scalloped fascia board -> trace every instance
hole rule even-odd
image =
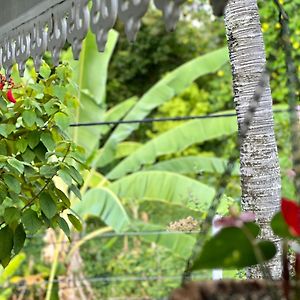
[[[0,67],[4,68],[8,76],[10,75],[12,66],[17,63],[21,77],[24,73],[26,61],[31,57],[34,61],[36,70],[39,71],[43,55],[47,51],[51,52],[54,64],[58,65],[60,53],[67,40],[71,45],[73,52],[74,58],[78,59],[80,54],[82,42],[90,28],[95,35],[97,44],[99,51],[104,51],[108,33],[113,27],[116,21],[117,17],[125,24],[125,31],[127,36],[130,41],[134,41],[137,33],[140,27],[141,19],[147,11],[149,6],[150,0],[20,0],[11,0],[2,5],[3,10],[0,14],[3,18],[0,22]],[[179,18],[180,12],[179,8],[185,0],[154,0],[155,7],[162,11],[167,30],[173,30]],[[89,2],[93,2],[90,10],[89,8]]]
[[[4,8],[0,13],[0,38],[7,33],[17,28],[41,15],[53,7],[65,1],[63,0],[22,0],[24,1],[16,0],[11,0],[9,1],[5,1],[5,3],[2,7]],[[5,0],[0,0],[1,2]]]

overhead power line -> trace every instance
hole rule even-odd
[[[214,114],[204,115],[184,116],[168,117],[154,118],[150,118],[131,120],[106,121],[93,122],[75,123],[70,124],[70,127],[81,127],[102,126],[112,125],[129,124],[137,124],[144,123],[163,122],[172,121],[174,122],[179,121],[183,121],[201,119],[208,119],[217,118],[232,117],[236,116],[236,113],[227,113],[223,114]],[[282,113],[289,112],[289,110],[287,109],[277,109],[272,111],[274,112],[272,113]]]
[[[100,239],[118,237],[136,237],[143,236],[164,235],[192,235],[199,234],[199,231],[193,230],[195,231],[169,231],[163,230],[159,231],[137,231],[127,232],[117,233],[115,232],[105,233],[101,235],[92,238],[95,239]],[[73,239],[70,241],[68,240],[57,242],[56,241],[49,243],[54,245],[59,244],[69,244],[83,240],[85,239],[84,235],[80,238]],[[38,240],[39,244],[45,244],[47,243],[42,241],[42,240],[44,236],[42,235],[35,235],[26,237],[30,240],[35,241],[33,240]]]

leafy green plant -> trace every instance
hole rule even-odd
[[[71,203],[68,194],[57,187],[56,181],[59,177],[66,183],[70,191],[77,197],[81,197],[78,187],[84,183],[76,165],[84,163],[84,150],[73,143],[68,137],[66,133],[69,123],[69,111],[78,105],[69,87],[70,68],[63,66],[58,67],[55,72],[44,63],[38,76],[33,70],[27,72],[27,78],[23,81],[16,76],[16,84],[9,82],[3,86],[0,99],[0,164],[1,168],[0,177],[0,201],[1,205],[0,218],[0,261],[3,266],[7,266],[13,256],[20,252],[23,247],[27,234],[34,234],[42,228],[49,227],[55,228],[60,227],[69,237],[70,231],[66,218],[74,225],[80,221],[71,213],[62,214],[70,208]]]
[[[218,233],[207,241],[202,248],[201,252],[195,261],[192,270],[220,268],[225,269],[238,269],[258,264],[261,264],[270,259],[273,258],[276,253],[276,247],[272,242],[264,240],[258,239],[258,237],[260,230],[259,226],[252,222],[244,222],[233,216],[228,218],[236,218],[236,221],[242,221],[239,223],[233,224],[229,220],[229,227],[223,220],[224,228]]]
[[[178,127],[172,128],[167,132],[155,137],[147,143],[143,144],[137,143],[133,134],[139,129],[139,124],[128,124],[113,126],[101,126],[76,128],[71,131],[74,139],[88,150],[88,163],[92,169],[84,173],[84,184],[81,189],[82,202],[74,201],[71,208],[86,222],[93,217],[101,218],[101,226],[92,231],[84,238],[77,242],[71,251],[70,255],[79,247],[83,247],[94,238],[100,237],[107,231],[125,232],[130,231],[165,231],[168,226],[169,222],[192,215],[198,218],[202,217],[215,193],[214,189],[207,185],[188,177],[185,172],[181,175],[163,168],[159,170],[150,170],[151,164],[164,155],[171,155],[190,146],[233,134],[237,131],[236,120],[232,118],[218,118],[219,129],[209,120],[200,120],[181,123]],[[198,78],[216,71],[228,61],[227,49],[223,48],[196,58],[170,72],[147,91],[140,98],[132,97],[106,111],[105,85],[99,83],[100,75],[105,79],[109,60],[116,44],[118,35],[111,31],[108,42],[109,46],[104,57],[96,51],[94,43],[89,37],[84,41],[83,52],[79,62],[73,62],[67,52],[64,57],[73,68],[73,85],[77,89],[76,94],[80,100],[80,105],[73,116],[72,122],[134,120],[144,118],[161,105],[183,92]],[[155,243],[171,252],[175,256],[185,260],[191,251],[195,240],[194,236],[187,234],[174,234],[161,236],[157,233],[140,237],[143,243]],[[205,172],[218,167],[220,175],[224,172],[224,161],[200,159],[195,155],[197,166]],[[168,208],[169,212],[177,210],[177,214],[170,218],[160,217],[162,207]],[[228,199],[224,198],[222,209],[226,211]],[[142,217],[143,212],[150,219],[146,222]],[[160,212],[155,217],[155,210]],[[114,244],[113,237],[109,242]],[[186,135],[186,130],[192,134]],[[146,210],[151,205],[151,211]],[[177,189],[172,192],[173,186]]]
[[[196,259],[194,260],[192,270],[219,268],[225,269],[228,268],[241,268],[256,265],[263,267],[265,263],[276,255],[277,251],[274,242],[258,239],[260,229],[258,225],[254,223],[255,217],[254,213],[249,212],[240,214],[240,215],[233,211],[230,216],[221,218],[215,221],[215,225],[221,227],[221,230],[214,236],[207,240]],[[292,290],[292,286],[290,282],[291,277],[290,273],[292,268],[289,268],[288,253],[288,245],[295,251],[295,261],[293,267],[292,274],[294,274],[294,279],[297,285],[299,284],[300,274],[300,249],[299,245],[300,229],[300,205],[294,201],[282,197],[281,204],[281,211],[275,214],[272,219],[270,224],[275,235],[279,236],[282,240],[283,272],[282,277],[286,299],[292,299],[288,297]],[[299,299],[299,289],[296,293],[295,299]]]
[[[162,155],[175,153],[178,149],[185,149],[189,145],[232,134],[237,130],[234,118],[219,118],[219,125],[223,130],[218,133],[210,122],[196,122],[192,121],[181,125],[177,132],[174,127],[165,137],[156,137],[154,143],[158,147],[153,153],[129,138],[138,128],[137,124],[120,125],[113,128],[109,126],[103,126],[72,128],[70,131],[72,138],[87,150],[88,158],[87,164],[92,167],[90,171],[84,172],[84,183],[81,188],[82,201],[72,201],[72,209],[83,221],[92,216],[97,216],[103,221],[102,225],[84,239],[76,243],[75,249],[85,243],[92,238],[112,230],[116,231],[165,230],[168,224],[166,220],[158,222],[141,222],[140,212],[135,216],[135,210],[139,208],[140,203],[151,202],[152,207],[158,208],[162,201],[172,208],[180,206],[187,209],[181,211],[181,216],[186,218],[185,213],[202,214],[215,193],[214,189],[191,178],[162,170],[158,171],[147,170],[151,162]],[[145,117],[158,107],[183,91],[201,76],[215,72],[228,61],[227,51],[223,48],[199,57],[174,70],[161,79],[140,98],[132,97],[107,111],[105,85],[107,66],[117,41],[118,34],[112,30],[109,38],[107,51],[103,54],[99,54],[96,50],[94,41],[89,37],[84,41],[82,54],[79,62],[72,61],[66,52],[63,59],[73,67],[72,79],[65,89],[66,93],[74,94],[80,105],[71,108],[71,118],[72,122],[110,121],[140,119]],[[191,250],[195,240],[193,236],[178,234],[162,237],[157,234],[144,237],[144,241],[150,243],[155,242],[172,251],[177,256],[186,257]],[[144,152],[147,159],[131,169],[125,162],[127,156],[140,156]],[[194,132],[181,143],[176,136],[182,132],[184,128],[188,128]],[[124,162],[125,168],[115,177],[110,178],[109,173]],[[158,198],[157,187],[163,180],[166,184]],[[171,149],[166,152],[169,140],[174,138],[176,142]],[[50,280],[54,279],[57,267],[53,263]],[[177,185],[176,193],[170,193],[170,188]],[[48,287],[47,296],[50,297],[52,287]],[[197,126],[203,129],[197,137]],[[143,186],[137,183],[143,178]],[[202,205],[198,207],[193,203],[198,202]],[[141,171],[134,174],[130,174],[134,171]],[[207,137],[205,130],[210,133]]]
[[[216,129],[210,120],[196,121],[187,122],[154,139],[142,146],[137,144],[129,145],[125,140],[132,132],[138,128],[138,124],[117,125],[112,131],[107,125],[99,129],[87,128],[80,128],[80,136],[89,136],[94,132],[98,131],[101,147],[99,151],[94,143],[93,149],[89,144],[90,162],[92,169],[85,175],[84,185],[82,189],[83,201],[74,207],[75,211],[86,212],[82,215],[87,216],[90,207],[94,207],[90,211],[91,215],[95,215],[96,210],[100,216],[102,204],[108,201],[124,204],[136,199],[146,199],[171,201],[185,201],[182,197],[191,193],[192,188],[194,196],[203,202],[202,208],[206,206],[212,198],[214,193],[213,189],[184,176],[166,172],[153,172],[147,171],[147,167],[158,157],[165,154],[174,153],[181,149],[185,149],[190,145],[234,133],[237,129],[235,118],[218,118],[219,126],[222,130]],[[95,106],[99,102],[97,121],[102,116],[104,120],[117,120],[121,119],[130,120],[146,117],[149,113],[161,104],[169,100],[175,95],[179,94],[197,78],[210,72],[214,72],[228,60],[227,51],[223,48],[195,59],[174,70],[156,84],[139,99],[132,98],[106,112],[104,110],[105,104],[102,90],[85,89],[82,81],[78,81],[78,78],[85,78],[84,74],[89,74],[89,78],[95,82],[93,86],[91,82],[87,83],[92,87],[97,85],[98,79],[96,71],[100,69],[103,59],[97,58],[99,54],[91,50],[94,46],[91,40],[87,39],[84,46],[94,55],[82,55],[80,61],[74,65],[75,69],[73,80],[78,84],[78,95],[81,95],[81,107],[73,122],[84,121],[81,117],[89,115],[91,106],[84,104],[93,101]],[[116,40],[116,34],[112,32],[109,39],[109,47],[105,57],[109,59],[109,53],[113,51]],[[166,184],[165,192],[161,189],[159,198],[155,193],[158,182],[157,178],[161,178]],[[88,195],[95,194],[93,205],[87,205],[91,200],[86,201],[85,193],[89,188]],[[179,189],[175,194],[168,194],[168,187],[177,185]],[[97,203],[96,199],[102,198],[103,192],[106,196],[103,203]],[[78,141],[85,147],[88,140],[82,139]],[[143,189],[137,184],[140,180],[144,180]],[[125,176],[135,171],[143,171],[143,172]],[[119,156],[120,151],[125,151],[126,153]],[[85,71],[81,76],[77,73],[81,71]],[[185,135],[186,130],[193,134]],[[99,61],[99,68],[94,67]],[[94,64],[90,64],[90,60],[94,60]],[[86,95],[93,95],[93,97],[86,97]],[[168,146],[172,140],[172,147]],[[123,193],[128,190],[127,196]],[[68,60],[68,54],[64,57]],[[102,71],[106,69],[107,63]],[[80,68],[81,64],[85,68]]]

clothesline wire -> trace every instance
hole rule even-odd
[[[70,124],[70,127],[81,127],[102,126],[114,125],[127,124],[131,124],[148,123],[157,122],[178,121],[183,121],[201,119],[208,119],[215,118],[232,117],[237,116],[236,113],[226,113],[222,114],[212,114],[204,115],[182,116],[168,117],[154,118],[150,118],[131,120],[126,120],[108,121],[90,122],[78,123],[74,123]],[[274,112],[272,113],[285,113],[290,111],[287,109],[276,109],[272,111]]]
[[[182,276],[176,275],[158,275],[144,276],[146,275],[136,276],[121,275],[119,276],[109,276],[101,275],[97,276],[74,280],[70,280],[56,279],[52,281],[55,284],[63,282],[64,283],[69,283],[70,285],[69,287],[64,287],[63,289],[73,288],[71,289],[82,287],[77,285],[71,285],[73,283],[86,282],[93,283],[102,282],[106,283],[131,282],[151,281],[174,280],[180,280]],[[31,285],[38,286],[46,284],[47,286],[50,282],[46,280],[44,281],[39,281]],[[193,279],[205,279],[207,276],[199,274],[193,274]],[[27,286],[25,283],[21,282],[15,287],[20,288]]]
[[[127,232],[117,233],[115,232],[105,233],[101,235],[95,237],[92,239],[98,239],[116,237],[140,236],[163,235],[181,235],[186,234],[190,235],[197,234],[200,232],[198,231],[167,231],[162,230],[160,231],[137,231]],[[63,244],[67,243],[67,244],[80,241],[86,237],[84,235],[80,238],[74,239],[70,242],[69,240],[57,242],[56,241],[48,243],[51,244]],[[30,240],[34,240],[38,239],[39,240],[43,238],[43,235],[35,235],[33,236],[28,236],[29,241]]]

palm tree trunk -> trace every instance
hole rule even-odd
[[[277,150],[274,132],[274,123],[272,109],[272,98],[269,82],[266,89],[260,100],[260,104],[256,111],[252,124],[246,138],[242,143],[240,151],[242,195],[242,206],[245,211],[254,211],[258,222],[262,229],[261,237],[275,241],[279,245],[279,240],[273,236],[269,224],[270,221],[275,212],[279,210],[281,190],[280,173]],[[265,51],[258,10],[257,0],[230,0],[225,11],[225,23],[233,77],[234,98],[239,126],[241,126],[250,101],[253,96],[266,62]],[[281,263],[279,255],[269,264],[272,275],[276,278],[281,277]],[[252,268],[249,273],[249,277],[255,278],[262,277],[258,269]]]

